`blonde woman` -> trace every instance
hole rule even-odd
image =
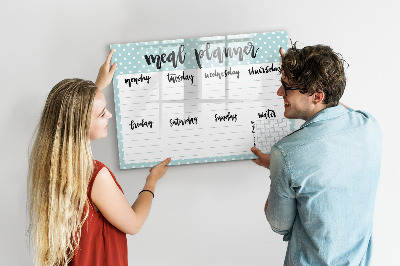
[[[30,220],[30,232],[33,240],[35,265],[128,265],[126,234],[135,234],[140,230],[148,215],[150,210],[157,182],[167,171],[170,158],[151,169],[143,189],[134,203],[130,205],[111,171],[99,161],[93,160],[90,142],[107,136],[107,122],[112,116],[106,107],[105,97],[101,90],[110,84],[117,65],[110,66],[113,51],[111,51],[99,72],[96,83],[79,79],[67,79],[60,82],[49,93],[38,127],[34,144],[31,152],[28,182],[28,201]]]

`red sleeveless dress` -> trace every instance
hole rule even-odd
[[[122,232],[106,220],[101,213],[96,212],[91,196],[91,193],[94,181],[99,171],[105,166],[110,172],[117,186],[122,190],[115,178],[113,174],[105,165],[98,161],[94,160],[94,168],[93,175],[89,183],[87,192],[89,204],[89,213],[87,219],[84,224],[81,231],[81,239],[78,247],[72,260],[69,264],[71,266],[79,265],[84,266],[88,265],[93,266],[128,265],[127,241],[126,234]]]

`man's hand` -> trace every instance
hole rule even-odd
[[[285,53],[282,47],[281,46],[279,51],[282,59],[283,59],[283,58],[285,54]]]
[[[344,107],[344,108],[349,109],[349,107],[340,102],[338,103]]]
[[[107,57],[107,58],[103,65],[100,67],[97,78],[95,83],[99,90],[102,90],[110,84],[112,80],[115,71],[117,67],[117,64],[115,63],[111,66],[110,70],[111,60],[112,56],[114,52],[114,49],[112,49]]]
[[[265,214],[268,206],[268,198],[265,204],[264,211],[264,212]]]
[[[270,156],[269,154],[265,154],[261,152],[258,148],[254,147],[252,147],[251,150],[255,155],[259,157],[258,159],[252,159],[252,161],[258,165],[265,167],[269,169],[270,167]]]

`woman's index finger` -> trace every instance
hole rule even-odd
[[[111,49],[111,50],[108,55],[106,61],[106,63],[109,63],[110,65],[112,57],[112,56],[115,50],[116,49]]]

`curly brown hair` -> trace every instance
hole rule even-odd
[[[299,49],[296,46],[295,42],[282,58],[282,69],[289,82],[300,88],[301,93],[308,93],[311,95],[317,92],[323,92],[325,96],[323,103],[330,107],[338,105],[339,101],[343,94],[346,84],[346,78],[344,68],[345,61],[340,54],[335,52],[328,46],[321,45],[309,46]]]

